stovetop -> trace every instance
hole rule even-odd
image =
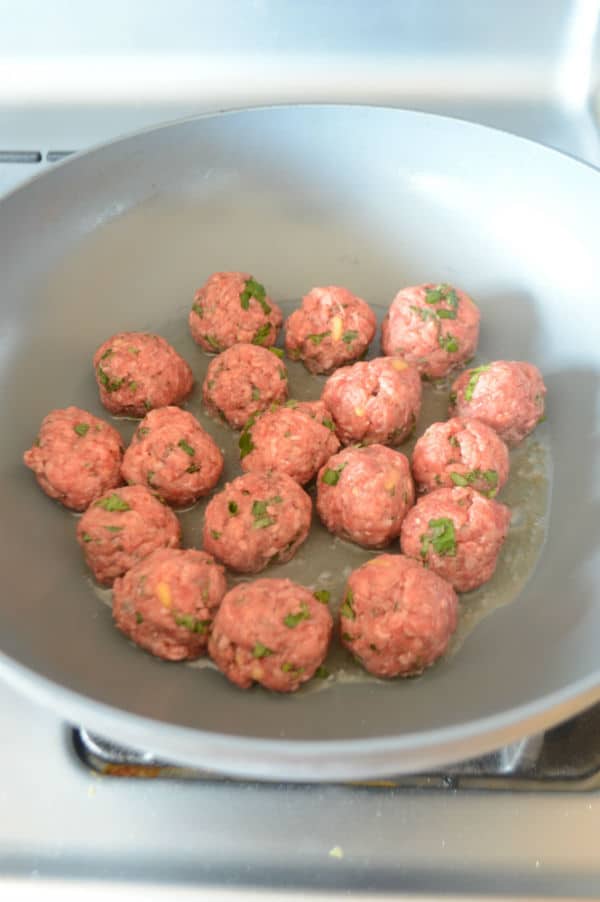
[[[3,731],[0,743],[0,899],[21,899],[32,889],[48,898],[70,899],[106,890],[112,899],[180,899],[202,886],[204,898],[299,897],[309,899],[425,895],[600,896],[600,706],[547,734],[436,773],[359,784],[291,785],[234,781],[155,760],[151,752],[132,751],[66,723],[0,684]],[[368,22],[349,4],[341,28],[335,5],[309,0],[302,5],[234,2],[227,19],[212,5],[157,0],[151,9],[139,0],[126,4],[105,0],[103,18],[87,19],[84,9],[60,1],[41,8],[34,41],[25,12],[11,16],[0,35],[0,194],[71,152],[151,124],[203,111],[262,103],[300,100],[366,102],[418,108],[474,120],[533,138],[600,165],[600,150],[593,89],[599,71],[595,37],[600,5],[596,0],[555,0],[476,5],[467,0],[424,0],[419,4],[370,3]]]

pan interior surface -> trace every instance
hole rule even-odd
[[[305,107],[248,111],[187,121],[126,139],[69,161],[0,202],[0,270],[2,274],[0,503],[3,514],[3,590],[0,605],[0,652],[31,670],[86,697],[142,717],[217,734],[275,740],[335,740],[406,737],[495,716],[598,677],[600,535],[598,492],[598,293],[597,212],[600,207],[600,176],[590,168],[542,147],[485,128],[423,114],[373,108]],[[548,418],[541,441],[552,451],[553,491],[545,546],[534,572],[514,601],[482,620],[456,653],[415,681],[340,680],[325,691],[306,691],[292,697],[234,689],[214,670],[162,663],[134,648],[113,628],[110,611],[91,590],[74,538],[75,518],[44,497],[20,461],[46,412],[73,403],[103,417],[90,365],[94,349],[119,330],[153,330],[174,341],[200,380],[207,360],[187,335],[186,318],[194,291],[213,270],[242,269],[256,274],[274,299],[293,304],[314,284],[343,284],[383,312],[399,287],[426,281],[452,282],[472,294],[482,312],[481,359],[530,359],[542,369],[548,388]],[[200,513],[185,515],[190,537],[199,532]],[[200,412],[198,385],[188,409]],[[133,424],[118,424],[127,436]]]

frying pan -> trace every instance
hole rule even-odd
[[[148,131],[74,157],[17,190],[0,203],[1,330],[0,361],[2,588],[0,603],[0,675],[65,718],[130,745],[151,749],[170,759],[247,777],[300,780],[333,780],[421,770],[483,752],[550,725],[600,699],[600,670],[598,404],[600,257],[598,250],[599,174],[593,169],[545,147],[487,128],[431,115],[383,108],[310,106],[251,110],[189,120]],[[216,672],[160,662],[130,645],[112,626],[109,608],[93,595],[73,539],[74,517],[43,496],[20,461],[47,410],[74,402],[100,413],[90,363],[96,345],[117,330],[150,329],[182,341],[193,289],[216,269],[240,269],[257,273],[274,298],[296,302],[313,284],[344,284],[383,311],[400,286],[431,280],[453,282],[471,292],[482,309],[482,358],[532,359],[543,369],[549,390],[548,423],[543,427],[553,467],[552,498],[545,547],[531,576],[514,601],[483,620],[456,654],[415,681],[339,682],[324,690],[282,697],[256,689],[243,694]],[[190,344],[186,354],[199,374],[201,351]]]

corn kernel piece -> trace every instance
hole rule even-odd
[[[156,594],[159,600],[164,607],[168,609],[171,607],[172,603],[170,588],[167,582],[159,582],[156,587]]]
[[[341,338],[343,330],[343,322],[341,316],[336,316],[332,318],[331,329],[332,341],[337,341]]]
[[[365,415],[365,409],[362,407],[356,407],[354,410],[354,414],[359,417],[361,417]]]
[[[399,371],[405,370],[409,366],[403,359],[395,358],[392,363],[393,368]]]

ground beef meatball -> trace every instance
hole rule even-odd
[[[474,417],[491,427],[510,446],[516,445],[532,432],[544,416],[544,398],[546,390],[541,373],[536,366],[527,362],[503,361],[495,362],[464,371],[454,382],[450,398],[450,412],[465,417]]]
[[[116,334],[100,346],[94,356],[94,367],[102,404],[113,414],[132,417],[142,417],[151,409],[180,403],[190,394],[193,384],[192,371],[187,363],[164,338],[148,333],[127,332]]]
[[[311,373],[326,373],[341,365],[357,360],[365,353],[375,333],[376,327],[376,316],[367,303],[344,288],[335,286],[313,288],[302,300],[301,307],[290,315],[286,322],[285,346],[288,354],[294,360],[301,360]]]
[[[509,470],[509,454],[507,446],[492,429],[476,419],[456,417],[447,421],[432,424],[417,441],[412,455],[412,472],[419,492],[428,492],[440,487],[469,486],[493,499],[507,481]]]
[[[332,454],[336,453],[340,445],[334,431],[334,425],[328,410],[322,402],[300,402],[290,399],[285,405],[265,412],[255,419],[251,416],[240,438],[240,455],[242,468],[247,471],[276,469],[286,473],[299,483],[304,484],[312,479]]]
[[[399,536],[403,519],[414,501],[414,489],[407,458],[401,453],[384,446],[376,444],[361,448],[350,447],[333,456],[320,470],[317,479],[317,510],[324,524],[334,534],[363,546],[372,548],[383,547]]]
[[[384,354],[402,357],[417,368],[423,376],[432,379],[441,378],[473,356],[478,344],[480,316],[478,308],[467,294],[446,284],[436,285],[429,283],[402,289],[395,297],[382,324],[382,347]]]
[[[287,368],[275,353],[259,346],[242,343],[233,346],[216,357],[209,365],[203,387],[203,398],[208,411],[225,419],[234,429],[241,429],[253,413],[265,410],[273,403],[279,403],[286,400],[288,393]]]
[[[189,315],[189,326],[193,339],[207,352],[218,353],[240,342],[268,346],[275,344],[282,321],[281,309],[266,295],[265,288],[248,273],[236,272],[217,272],[210,276],[204,285],[196,292],[192,309]]]
[[[380,677],[416,676],[432,665],[445,651],[458,623],[458,597],[449,583],[414,559],[400,555],[383,554],[365,563],[351,574],[340,613],[340,630],[342,642],[369,672]]]
[[[189,505],[208,493],[217,484],[223,469],[223,456],[217,445],[192,414],[177,407],[166,407],[151,412],[141,421],[123,460],[122,474],[127,483],[145,485],[158,492],[166,502],[179,506]]]
[[[401,548],[403,553],[423,562],[433,571],[450,582],[457,591],[464,592],[475,589],[490,579],[495,570],[499,553],[508,531],[511,515],[510,510],[504,505],[485,497],[470,487],[440,488],[420,498],[404,520],[401,533]]]
[[[143,649],[165,660],[195,659],[205,653],[214,617],[227,589],[224,569],[203,551],[161,548],[154,551],[115,581],[113,589],[113,617],[117,627]]]
[[[310,526],[312,507],[310,498],[294,480],[286,474],[276,471],[247,473],[227,484],[223,491],[213,497],[206,508],[203,535],[203,547],[232,570],[247,573],[258,573],[274,560],[280,563],[290,560],[300,545],[306,540]]]
[[[287,579],[259,579],[250,583],[241,583],[226,594],[216,617],[209,643],[209,654],[218,667],[233,683],[242,688],[249,688],[254,681],[271,690],[289,692],[297,690],[301,684],[311,679],[326,657],[332,630],[332,618],[326,604],[321,603],[310,590]]]
[[[141,561],[157,548],[172,548],[180,546],[181,528],[176,515],[151,492],[143,486],[128,486],[105,494],[90,506],[80,519],[77,528],[77,539],[82,548],[87,563],[98,582],[104,585],[112,585],[115,579]]]
[[[359,443],[401,444],[414,429],[421,405],[421,381],[418,371],[400,358],[382,357],[366,362],[357,362],[353,366],[340,368],[330,376],[324,387],[322,399],[330,411],[335,423],[337,435],[344,444]]]
[[[72,406],[65,409],[58,409],[51,412],[43,419],[35,444],[24,453],[24,464],[34,472],[39,485],[48,496],[61,502],[64,506],[76,511],[84,511],[93,500],[107,490],[120,485],[122,481],[120,471],[123,449],[122,439],[115,428],[84,410]]]

